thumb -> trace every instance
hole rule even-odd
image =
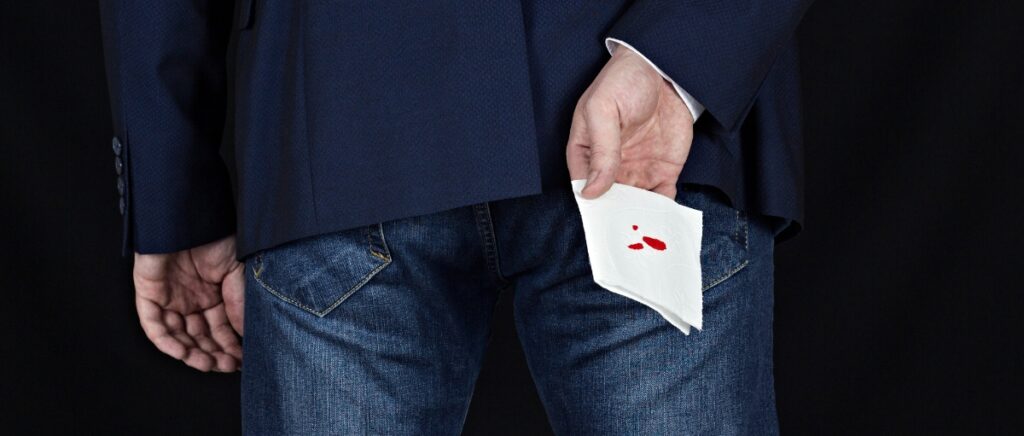
[[[583,115],[590,134],[590,155],[587,181],[580,195],[588,199],[597,198],[608,190],[614,182],[621,159],[621,136],[619,112],[613,100],[604,101],[596,99],[591,99],[584,108]]]

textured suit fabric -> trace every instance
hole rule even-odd
[[[573,107],[607,59],[605,36],[629,42],[707,107],[695,128],[694,144],[679,181],[719,187],[737,208],[778,218],[789,227],[779,238],[794,235],[804,217],[797,61],[793,32],[809,1],[591,1],[537,0],[469,2],[451,0],[348,2],[313,0],[288,2],[245,0],[234,3],[214,1],[101,0],[101,15],[115,131],[125,149],[127,190],[122,254],[169,252],[195,246],[237,232],[239,260],[258,250],[307,236],[486,201],[529,195],[570,186],[564,153]],[[228,107],[232,107],[237,186],[232,186],[219,151]],[[236,41],[235,58],[227,59],[227,45]],[[234,63],[234,80],[226,80],[227,64]]]

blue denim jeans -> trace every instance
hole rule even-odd
[[[764,217],[747,215],[730,207],[718,192],[688,185],[678,195],[676,201],[705,212],[701,259],[704,288],[704,329],[686,336],[650,308],[597,286],[593,281],[578,210],[567,182],[565,191],[488,202],[310,237],[263,250],[246,259],[244,366],[241,377],[244,434],[425,434],[454,435],[461,431],[490,334],[492,314],[500,292],[513,292],[515,327],[552,428],[559,434],[660,435],[676,434],[769,435],[778,433],[774,394],[772,356],[774,224]]]

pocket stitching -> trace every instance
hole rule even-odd
[[[744,259],[738,266],[731,270],[727,272],[721,277],[706,286],[702,288],[701,293],[723,282],[737,273],[748,265],[750,259]]]
[[[741,270],[746,267],[749,262],[749,223],[744,212],[736,209],[736,219],[739,224],[734,234],[734,238],[738,239],[742,228],[744,251],[744,258],[741,263],[707,285],[702,287],[701,291],[702,293],[713,287],[718,285],[730,278]]]
[[[737,210],[737,221],[742,228],[743,232],[743,241],[744,245],[745,253],[749,254],[749,223],[745,212]],[[737,229],[736,236],[739,237],[739,229]]]
[[[378,227],[381,231],[381,242],[385,252],[389,254],[385,257],[372,249],[372,244],[369,250],[371,254],[384,261],[368,272],[362,278],[327,307],[321,311],[319,311],[281,293],[260,278],[260,274],[264,269],[264,265],[262,261],[262,256],[257,255],[256,262],[260,267],[258,271],[255,264],[252,268],[255,280],[266,290],[282,300],[322,318],[343,302],[356,291],[364,285],[378,272],[391,263],[390,251],[383,237],[382,228],[378,222]],[[371,232],[367,226],[367,230],[368,238]]]

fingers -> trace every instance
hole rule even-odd
[[[136,303],[141,325],[147,337],[160,351],[183,362],[189,366],[204,372],[214,370],[224,372],[237,371],[239,358],[231,353],[236,353],[240,356],[236,338],[234,344],[223,335],[226,325],[226,316],[213,318],[217,323],[216,339],[212,337],[214,333],[203,314],[192,314],[184,317],[179,313],[161,308],[156,302],[137,295]],[[218,305],[222,310],[224,305]],[[228,326],[226,331],[232,330]]]
[[[203,314],[208,327],[210,336],[216,344],[219,351],[222,351],[240,361],[242,357],[242,349],[239,341],[234,329],[229,325],[224,305],[219,305],[215,307],[207,310]]]
[[[581,111],[577,108],[574,112],[566,152],[566,157],[570,180],[586,179],[589,167],[589,156],[590,152],[589,141],[586,134],[586,126],[584,118]]]
[[[621,131],[619,113],[614,100],[595,98],[588,92],[582,97],[574,112],[566,152],[566,157],[570,179],[575,180],[586,178],[587,182],[580,194],[584,197],[590,199],[598,197],[608,190],[614,182],[617,170],[621,160]]]
[[[186,345],[172,335],[163,320],[162,313],[162,309],[155,303],[137,296],[136,301],[137,310],[139,314],[140,323],[148,339],[162,352],[175,358],[180,360],[186,357],[188,353]]]
[[[590,143],[589,167],[587,171],[587,182],[581,193],[584,198],[591,199],[598,197],[608,190],[615,181],[616,174],[621,160],[621,134],[619,112],[613,100],[607,100],[592,98],[583,106],[583,115],[589,135]]]
[[[242,356],[241,347],[236,336],[227,323],[227,318],[223,313],[225,308],[221,303],[201,313],[191,313],[185,317],[185,331],[209,357],[202,360],[210,363],[208,368],[223,373],[229,373],[239,368],[239,360]],[[213,323],[208,322],[213,319]]]
[[[237,359],[227,351],[226,347],[240,355],[238,344],[233,332],[227,324],[226,317],[223,313],[223,305],[221,304],[203,312],[190,314],[184,317],[185,328],[184,332],[202,352],[191,350],[194,354],[185,359],[185,363],[204,371],[213,370],[223,372],[236,371],[238,364]],[[211,326],[207,320],[213,320],[215,324]],[[180,314],[172,313],[172,317],[178,317]],[[216,330],[216,337],[212,334]]]
[[[190,314],[184,317],[186,328],[185,332],[196,344],[200,349],[209,354],[219,350],[217,343],[210,337],[209,328],[202,313]]]
[[[163,322],[167,327],[171,335],[186,346],[187,352],[185,356],[181,359],[189,366],[205,372],[211,370],[216,361],[209,353],[202,349],[196,339],[188,333],[185,318],[179,313],[172,310],[163,309]],[[198,328],[193,326],[193,331],[198,331]]]

